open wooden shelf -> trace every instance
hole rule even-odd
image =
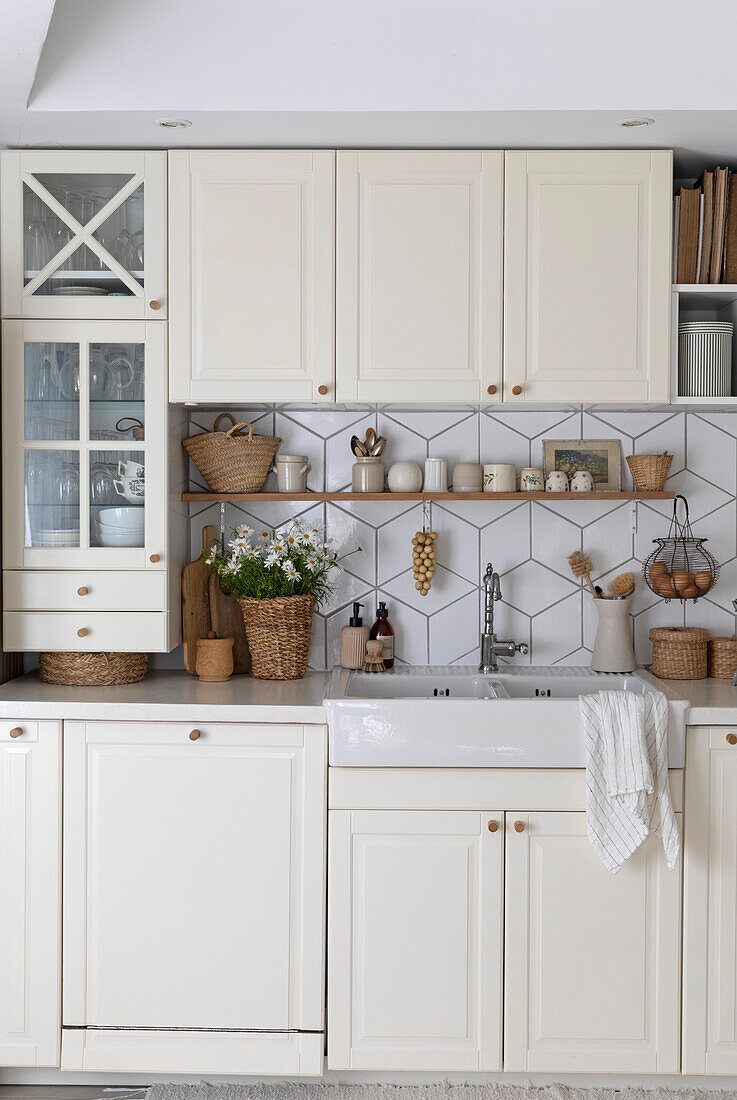
[[[511,500],[585,501],[590,500],[622,501],[629,500],[672,500],[676,494],[672,491],[650,492],[623,491],[617,492],[593,492],[584,493],[509,492],[427,493],[394,493],[312,492],[293,494],[273,492],[241,493],[184,492],[181,499],[185,502],[267,501],[332,502],[338,503],[353,501],[430,501],[447,502]]]

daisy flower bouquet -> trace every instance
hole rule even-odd
[[[348,554],[340,556],[331,549],[320,526],[293,521],[278,529],[256,531],[244,525],[235,528],[223,552],[216,543],[203,559],[219,577],[222,589],[239,600],[243,611],[254,676],[272,679],[298,679],[305,674],[311,637],[312,612],[327,600],[333,590],[339,564]]]

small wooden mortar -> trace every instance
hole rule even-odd
[[[197,643],[195,671],[201,681],[212,682],[223,682],[229,680],[233,672],[234,666],[233,656],[234,638],[217,638],[215,632],[209,631],[207,638],[198,639]]]

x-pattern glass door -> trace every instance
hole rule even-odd
[[[8,567],[93,565],[100,567],[152,567],[163,561],[166,470],[164,450],[165,394],[165,326],[141,323],[4,322],[5,552]]]
[[[4,315],[78,317],[165,317],[165,176],[163,154],[123,153],[56,153],[18,152],[3,155],[3,184],[8,196],[3,208],[3,231],[9,255],[4,259]]]

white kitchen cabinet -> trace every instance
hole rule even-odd
[[[651,837],[615,876],[602,866],[588,839],[584,812],[507,813],[505,928],[505,1070],[524,1072],[577,1072],[675,1073],[679,1071],[680,940],[680,866],[668,871],[659,837]]]
[[[624,150],[507,151],[505,158],[504,362],[504,402],[667,402],[669,398],[669,344],[671,265],[672,155],[670,151]]]
[[[335,153],[328,150],[200,150],[169,152],[171,400],[176,402],[335,401],[334,364],[334,219]]]
[[[498,151],[388,150],[337,152],[337,396],[339,401],[499,401],[501,392],[503,153]]]
[[[466,812],[330,811],[328,1066],[336,1070],[499,1070],[501,1066],[502,898],[503,840],[500,815]]]
[[[182,417],[169,411],[167,400],[166,325],[159,322],[38,320],[4,320],[3,333],[3,563],[6,592],[4,632],[6,650],[107,650],[167,651],[179,642],[179,598],[174,599],[187,539],[187,513],[178,498],[187,472],[179,440],[186,427]],[[133,481],[121,481],[120,463],[130,472],[144,472]],[[138,586],[135,578],[143,573],[159,577]],[[115,524],[135,521],[135,530],[121,531]]]
[[[160,319],[167,316],[166,221],[166,152],[150,151],[9,150],[1,153],[2,237],[2,313],[4,317],[88,319]]]
[[[66,722],[64,737],[64,980],[62,1068],[174,1072],[320,1073],[324,1035],[323,1013],[326,733],[322,726],[203,723],[198,730],[179,722]],[[174,1029],[193,1029],[188,1043]]]
[[[0,728],[0,976],[0,1065],[31,1067],[59,1065],[60,1045],[61,956],[61,723],[1,719]]]
[[[691,1074],[736,1074],[737,1066],[737,729],[726,727],[699,727],[690,729],[687,748],[684,887],[683,1073]]]

